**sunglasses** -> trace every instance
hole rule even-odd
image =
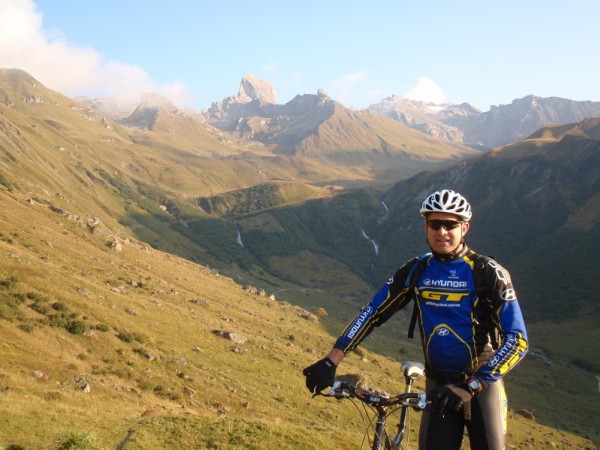
[[[442,226],[448,231],[452,230],[460,226],[463,222],[459,221],[449,220],[432,220],[434,219],[426,221],[428,227],[432,228],[434,230],[439,231]]]

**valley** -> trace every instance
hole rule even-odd
[[[96,448],[350,448],[363,438],[352,406],[309,397],[300,372],[329,348],[344,324],[405,259],[425,251],[417,209],[424,195],[441,186],[455,188],[471,198],[475,214],[469,244],[481,253],[492,254],[511,270],[522,302],[532,345],[531,355],[506,379],[511,411],[509,441],[516,448],[596,448],[600,440],[597,429],[599,361],[592,342],[598,342],[598,309],[593,294],[599,210],[600,119],[593,117],[540,129],[525,139],[489,151],[432,137],[385,116],[348,110],[321,93],[276,106],[261,103],[262,94],[242,104],[230,100],[218,122],[193,117],[167,105],[144,103],[129,120],[118,121],[80,102],[49,90],[21,70],[0,70],[0,320],[0,447],[54,449],[69,437],[94,440]],[[401,389],[398,360],[420,358],[419,342],[403,339],[409,313],[400,313],[346,360],[345,370],[366,375],[371,383],[392,390]],[[410,431],[414,443],[416,419]]]

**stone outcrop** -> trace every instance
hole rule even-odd
[[[256,100],[262,103],[277,104],[277,100],[275,90],[272,84],[253,75],[245,75],[241,81],[238,93],[235,99],[240,103],[248,103],[254,100]]]

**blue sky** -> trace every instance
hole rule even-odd
[[[187,0],[100,0],[0,0],[0,68],[16,67],[27,71],[47,86],[68,95],[115,96],[133,101],[143,92],[157,92],[182,107],[207,108],[211,103],[236,94],[243,74],[252,74],[273,84],[279,103],[286,103],[299,94],[315,94],[320,88],[347,107],[364,108],[392,95],[440,103],[469,103],[485,112],[493,105],[506,104],[526,95],[600,101],[600,34],[598,30],[600,0],[507,0],[499,2],[455,0],[403,1],[305,0],[301,1]]]

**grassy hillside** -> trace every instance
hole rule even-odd
[[[352,425],[357,413],[350,406],[310,399],[303,386],[300,369],[322,355],[349,318],[383,280],[406,251],[421,252],[423,244],[408,227],[413,223],[392,215],[398,205],[383,206],[376,191],[345,191],[335,184],[370,182],[373,172],[321,164],[322,160],[269,154],[264,147],[235,142],[214,130],[197,128],[189,122],[156,121],[157,131],[132,130],[115,124],[70,99],[47,90],[32,79],[12,72],[0,79],[0,323],[0,445],[9,448],[58,448],[58,440],[95,438],[97,448],[162,448],[170,441],[173,448],[348,448],[360,441],[360,427]],[[597,439],[594,379],[581,363],[594,361],[593,351],[586,349],[573,361],[573,350],[583,343],[575,333],[556,338],[555,331],[565,331],[565,324],[549,316],[531,329],[548,343],[562,339],[561,346],[534,346],[553,361],[551,368],[536,357],[512,374],[515,409],[532,409],[539,425],[516,414],[511,439],[518,447],[536,443],[586,447],[585,441],[549,428],[566,429]],[[399,390],[396,359],[419,359],[418,343],[397,339],[404,331],[406,316],[401,314],[367,343],[365,357],[352,355],[344,369],[368,374],[374,384]],[[588,321],[577,322],[587,342],[596,342],[595,310],[586,310]],[[569,224],[576,233],[593,231],[585,211],[571,216]],[[432,185],[425,176],[411,180],[411,202]],[[553,242],[577,248],[591,242],[574,236],[566,242],[558,234]],[[276,300],[244,291],[243,284],[253,284],[275,295]],[[299,305],[313,312],[324,305],[328,316],[317,324]],[[391,245],[404,230],[411,233],[399,249]],[[225,338],[231,331],[246,336],[243,344]],[[373,244],[365,234],[387,249],[375,258]],[[556,389],[556,396],[547,397],[541,380]],[[169,127],[179,126],[177,139],[171,139]],[[205,211],[198,205],[198,198],[208,199]]]
[[[62,448],[109,448],[136,449],[171,448],[315,449],[354,448],[362,438],[355,409],[349,405],[310,397],[303,384],[301,369],[319,357],[333,343],[327,327],[337,328],[333,318],[316,323],[306,311],[285,301],[285,292],[276,300],[246,292],[243,287],[207,268],[154,249],[128,235],[105,228],[83,215],[65,214],[3,190],[0,194],[0,296],[0,327],[3,338],[0,356],[0,446],[7,448],[57,449],[60,444],[79,442],[82,446]],[[528,443],[555,443],[558,448],[583,448],[592,445],[572,435],[550,429],[512,412],[511,442],[519,449]],[[399,390],[398,362],[365,350],[361,355],[351,355],[344,364],[345,372],[365,374],[372,385]],[[229,340],[226,333],[236,333],[244,339]],[[308,290],[301,295],[313,297]]]

